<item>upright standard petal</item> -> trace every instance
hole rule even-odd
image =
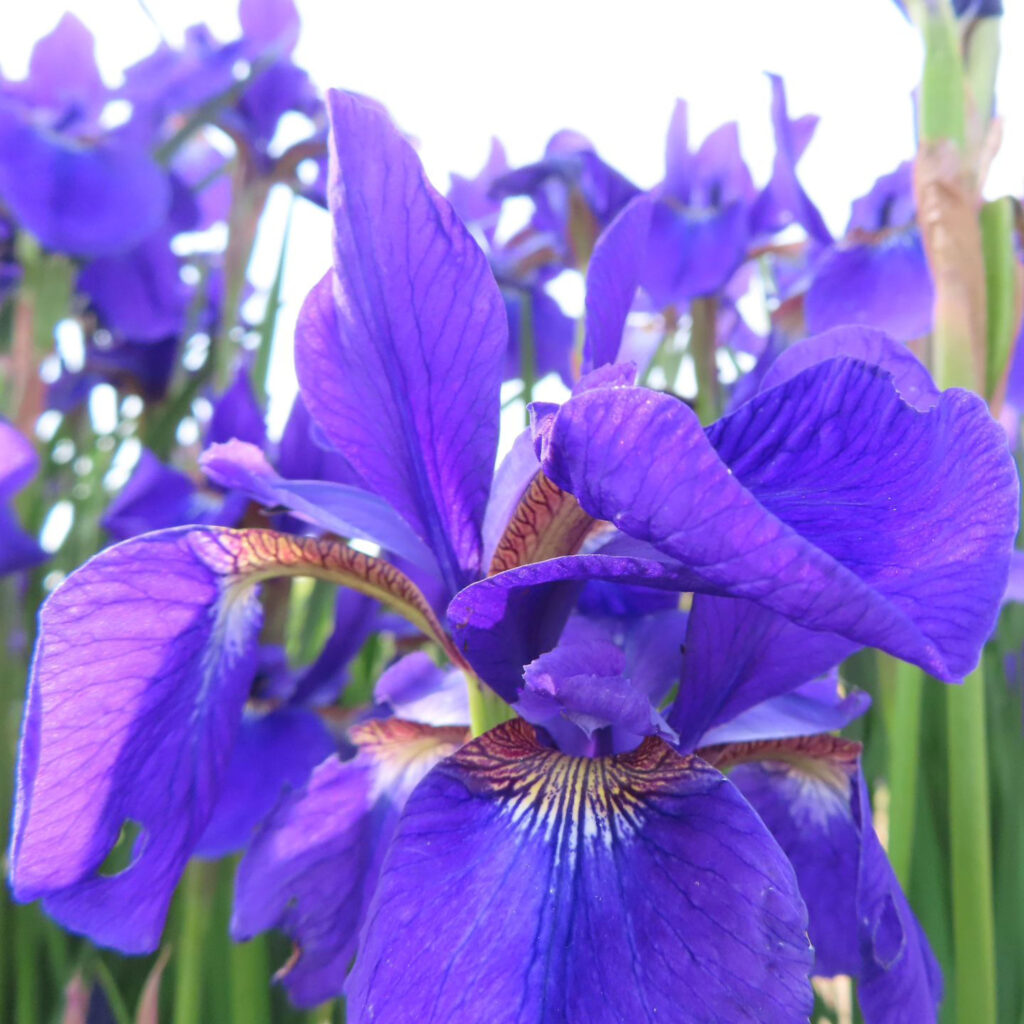
[[[297,336],[296,365],[303,396],[314,419],[374,492],[387,499],[437,554],[451,593],[481,570],[480,526],[496,457],[500,384],[507,341],[507,320],[502,299],[483,253],[447,203],[426,180],[416,154],[380,110],[349,94],[332,93],[329,101],[332,129],[330,203],[334,219],[334,270],[313,290],[303,309]]]
[[[293,0],[241,0],[238,11],[240,23],[245,41],[252,46],[256,54],[270,52],[279,55],[290,53],[297,41],[300,28],[300,19]]]
[[[776,147],[772,178],[757,200],[751,213],[752,228],[756,232],[774,233],[795,222],[804,228],[813,242],[823,245],[831,244],[832,237],[820,213],[799,182],[796,171],[796,165],[809,138],[806,128],[813,128],[813,123],[804,120],[790,121],[788,114],[783,80],[778,75],[769,75],[772,92],[772,121]]]
[[[124,951],[143,952],[155,948],[176,881],[209,820],[220,791],[242,711],[256,668],[256,643],[260,612],[255,584],[273,576],[312,575],[342,583],[391,603],[450,650],[436,617],[418,590],[394,568],[337,543],[299,539],[266,531],[192,527],[152,534],[107,549],[73,574],[45,604],[22,732],[11,856],[11,881],[18,900],[45,898],[48,911],[68,927]],[[103,875],[103,862],[129,821],[142,828],[130,866],[114,876]]]
[[[1017,518],[1018,481],[1001,432],[977,397],[958,390],[946,391],[933,409],[921,413],[902,401],[885,372],[845,358],[822,363],[759,395],[705,433],[684,403],[641,389],[599,389],[572,398],[556,416],[542,463],[546,475],[576,496],[585,511],[670,554],[702,580],[694,589],[750,599],[806,628],[836,634],[854,643],[881,647],[949,680],[971,670],[991,627],[1005,583]]]
[[[631,754],[610,758],[573,758],[540,745],[531,727],[517,719],[487,733],[442,762],[425,778],[406,804],[365,920],[355,967],[348,983],[350,1013],[358,1024],[408,1021],[507,1024],[514,1022],[751,1021],[795,1022],[806,1019],[812,1007],[805,914],[790,866],[760,822],[727,781],[697,757],[683,758],[653,736]]]
[[[47,108],[57,119],[72,111],[78,116],[90,117],[99,113],[106,96],[106,90],[95,59],[95,42],[91,31],[69,10],[49,34],[39,39],[33,47],[26,80],[8,86],[11,92],[35,108]]]
[[[649,196],[641,195],[630,202],[600,236],[595,246],[587,272],[585,327],[583,373],[618,361],[627,316],[634,301],[644,268],[654,204]]]

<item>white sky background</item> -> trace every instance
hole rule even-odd
[[[386,104],[401,127],[419,139],[421,156],[434,183],[444,192],[450,171],[474,175],[486,158],[492,134],[502,139],[512,165],[535,160],[554,131],[569,126],[592,138],[601,156],[645,188],[661,179],[665,128],[677,96],[689,102],[691,146],[724,121],[738,120],[743,151],[757,182],[767,180],[773,154],[766,70],[785,78],[791,116],[815,112],[822,120],[800,167],[801,179],[835,233],[844,229],[850,202],[914,151],[912,92],[919,77],[921,53],[917,35],[889,0],[633,0],[629,5],[608,0],[519,0],[514,4],[472,0],[297,0],[304,24],[295,58],[322,88],[337,86],[368,93]],[[119,82],[121,68],[148,54],[158,41],[157,30],[137,0],[6,0],[0,24],[0,67],[8,78],[24,75],[31,46],[69,8],[93,29],[101,68],[110,85]],[[989,196],[1024,191],[1024,1],[1006,0],[998,101],[1005,125],[1003,146],[985,189]],[[296,205],[279,336],[290,337],[298,304],[329,263],[328,220],[306,202]],[[169,42],[179,42],[185,26],[203,20],[225,42],[239,34],[235,0],[148,0],[148,9]],[[268,210],[265,244],[255,254],[252,277],[266,288],[273,279],[285,204],[277,202]],[[282,352],[273,367],[275,399],[292,388],[290,352]]]

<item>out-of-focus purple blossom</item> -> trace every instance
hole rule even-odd
[[[191,292],[181,279],[182,260],[172,252],[170,235],[162,231],[154,234],[129,251],[93,260],[84,267],[78,278],[77,287],[88,299],[101,327],[117,337],[139,343],[157,341],[180,334],[184,327]]]
[[[241,519],[247,500],[242,496],[224,494],[201,488],[193,479],[180,470],[165,464],[147,448],[143,450],[129,480],[108,506],[101,521],[103,526],[114,539],[123,540],[154,530],[164,529],[188,523],[233,525]]]
[[[549,238],[559,253],[562,265],[585,268],[599,234],[629,201],[640,193],[640,189],[600,158],[590,141],[575,132],[563,131],[554,135],[547,145],[543,160],[503,173],[492,184],[491,195],[498,199],[518,195],[529,196],[534,202],[535,210],[531,223],[532,231]]]
[[[17,260],[14,251],[15,226],[6,218],[0,215],[0,307],[15,290],[22,280],[23,272],[21,266]]]
[[[156,164],[132,123],[106,132],[98,119],[107,100],[114,97],[104,88],[94,61],[92,35],[73,14],[66,14],[50,35],[36,43],[26,80],[0,83],[0,201],[19,227],[33,234],[44,247],[78,256],[105,256],[120,253],[141,241],[163,221],[172,199],[169,176]]]
[[[158,401],[164,397],[174,370],[179,350],[179,339],[173,336],[153,342],[118,341],[105,332],[98,332],[86,342],[85,363],[82,371],[70,372],[65,365],[58,380],[48,388],[48,407],[67,413],[87,400],[90,392],[95,385],[108,382],[123,392],[137,394],[149,401]]]
[[[686,103],[677,102],[666,139],[666,170],[663,182],[656,190],[642,282],[656,307],[663,308],[699,296],[718,293],[746,258],[751,242],[750,213],[757,194],[740,152],[737,125],[725,124],[709,135],[694,154],[689,150]]]
[[[845,237],[828,249],[816,264],[805,300],[806,327],[811,334],[848,322],[878,327],[902,342],[924,337],[931,331],[934,290],[919,229],[916,225],[911,163],[906,163],[878,180],[870,192],[854,203]]]
[[[115,539],[124,540],[156,529],[165,529],[190,523],[218,525],[236,525],[240,520],[250,499],[238,490],[204,487],[181,470],[165,464],[149,450],[144,448],[130,478],[109,505],[102,519],[102,525]],[[207,434],[207,443],[220,443],[236,438],[257,446],[265,445],[266,437],[263,416],[252,390],[247,369],[243,365],[236,373],[231,386],[215,400]]]
[[[188,119],[205,108],[210,120],[234,139],[247,175],[272,176],[281,153],[274,152],[273,142],[282,116],[290,111],[310,117],[311,157],[323,149],[323,105],[306,72],[291,61],[290,55],[299,35],[299,18],[292,0],[242,0],[238,13],[244,30],[241,38],[222,44],[201,24],[187,30],[182,48],[176,50],[164,42],[155,52],[127,70],[121,95],[132,103],[152,137],[165,143],[188,126]],[[290,164],[287,175],[290,181],[296,167]]]
[[[770,75],[772,94],[772,119],[776,150],[771,179],[756,201],[752,214],[752,228],[755,234],[775,234],[791,224],[797,224],[805,230],[812,245],[826,246],[831,243],[832,237],[820,213],[797,178],[797,164],[810,141],[818,118],[810,114],[794,120],[789,119],[784,83],[780,76]]]

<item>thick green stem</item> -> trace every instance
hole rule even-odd
[[[702,425],[708,425],[720,417],[722,408],[721,391],[718,375],[716,358],[717,354],[716,327],[717,301],[713,295],[692,300],[691,305],[692,323],[690,341],[690,352],[693,359],[697,384],[697,412]]]
[[[38,926],[39,922],[36,909],[32,907],[15,907],[14,916],[15,999],[16,1020],[21,1024],[35,1024],[43,1019],[40,1010]]]
[[[981,211],[981,236],[985,270],[987,327],[985,395],[996,413],[1001,402],[1004,381],[1013,352],[1017,333],[1016,274],[1017,270],[1013,242],[1013,200],[1007,197],[983,205]]]
[[[929,142],[952,140],[962,152],[966,145],[966,126],[964,84],[964,70],[956,19],[947,0],[935,0],[922,5],[924,11],[920,17],[920,25],[925,48],[925,55],[920,94],[920,130],[922,141]]]
[[[994,112],[996,74],[1000,52],[1000,18],[986,17],[977,20],[973,25],[966,40],[965,51],[965,69],[976,120],[984,128]]]
[[[888,781],[890,792],[889,858],[904,891],[909,891],[914,838],[921,745],[921,704],[925,680],[924,673],[915,666],[884,656],[892,686],[887,709],[889,740]]]
[[[202,985],[204,962],[204,943],[210,898],[208,880],[210,865],[195,860],[187,867],[179,895],[179,924],[177,940],[175,944],[175,976],[172,1024],[191,1024],[202,1019]]]
[[[920,215],[936,291],[933,346],[935,378],[942,389],[956,386],[984,392],[986,382],[987,305],[981,237],[974,210],[977,194],[976,154],[969,154],[965,77],[958,30],[949,0],[929,0],[916,6],[925,46],[925,58],[920,96],[921,151],[916,172]],[[969,675],[961,685],[946,688],[948,784],[953,918],[953,986],[957,1020],[964,1024],[997,1019],[989,768],[984,679],[980,668]]]
[[[949,686],[946,691],[949,752],[950,827],[954,938],[954,980],[957,996],[958,1020],[963,1024],[997,1020],[992,859],[984,678],[979,668],[966,678],[961,686]]]
[[[214,341],[211,356],[214,361],[213,375],[215,383],[221,390],[228,385],[234,361],[232,334],[237,325],[246,276],[259,224],[269,192],[270,180],[251,176],[246,155],[239,151],[233,183],[233,198],[228,223],[228,240],[224,257],[225,292],[223,305],[220,311],[220,329]]]
[[[230,943],[229,958],[231,1002],[231,1019],[234,1024],[270,1024],[269,991],[268,987],[269,963],[264,937],[257,937],[246,943]]]

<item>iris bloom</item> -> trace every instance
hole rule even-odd
[[[139,137],[130,124],[108,132],[99,119],[107,102],[114,98],[103,84],[94,60],[94,39],[86,27],[72,14],[65,14],[51,34],[37,42],[32,53],[27,79],[0,83],[0,199],[20,227],[30,232],[46,248],[82,257],[115,255],[139,243],[164,220],[171,202],[170,179],[147,151],[147,140]]]
[[[826,251],[815,267],[805,301],[806,324],[812,333],[845,323],[859,323],[879,328],[904,343],[927,336],[931,329],[934,290],[916,217],[911,165],[908,161],[891,174],[881,177],[867,195],[854,202],[845,238]]]
[[[578,133],[566,130],[551,137],[541,161],[506,172],[493,182],[490,195],[498,199],[519,195],[530,196],[535,206],[530,229],[550,240],[560,254],[563,265],[585,270],[598,235],[629,202],[641,193],[638,187],[601,159],[588,139]]]
[[[368,726],[354,762],[324,761],[251,846],[248,872],[264,879],[235,910],[252,927],[309,925],[304,947],[340,987],[345,958],[330,944],[362,927],[348,991],[354,1021],[801,1020],[811,1011],[809,927],[832,943],[820,969],[854,970],[908,1008],[935,996],[926,949],[873,839],[854,751],[831,738],[800,747],[705,745],[708,732],[795,690],[861,645],[877,646],[951,680],[973,667],[1003,595],[1017,517],[1017,477],[1001,433],[976,395],[938,391],[906,350],[875,332],[836,332],[791,348],[773,365],[753,399],[705,432],[684,403],[632,385],[633,369],[613,363],[632,292],[612,276],[590,280],[586,377],[562,408],[536,406],[535,454],[525,436],[493,475],[506,316],[486,259],[382,111],[352,96],[333,93],[330,201],[335,222],[333,267],[307,299],[297,333],[297,371],[308,412],[359,483],[309,486],[270,475],[247,448],[220,453],[219,472],[340,534],[377,542],[390,562],[335,541],[266,531],[187,527],[148,534],[106,550],[71,576],[45,604],[23,727],[10,868],[16,898],[42,898],[53,917],[103,943],[136,953],[156,947],[175,881],[200,841],[222,792],[258,661],[259,582],[300,573],[336,581],[382,600],[407,617],[466,674],[479,709],[478,678],[541,725],[517,717],[460,746],[465,735],[400,724]],[[597,664],[562,632],[582,588],[599,582],[693,594],[679,694],[664,713],[635,695],[643,675],[623,647]],[[806,870],[805,822],[812,819],[840,852],[833,876]],[[283,838],[319,836],[345,869],[330,890],[321,858],[289,855]],[[127,820],[141,827],[129,867],[111,877],[102,866]],[[764,821],[720,768],[750,766],[742,782]],[[559,736],[558,718],[585,733],[582,748]],[[363,785],[337,785],[347,763]],[[317,899],[325,914],[295,921]]]

